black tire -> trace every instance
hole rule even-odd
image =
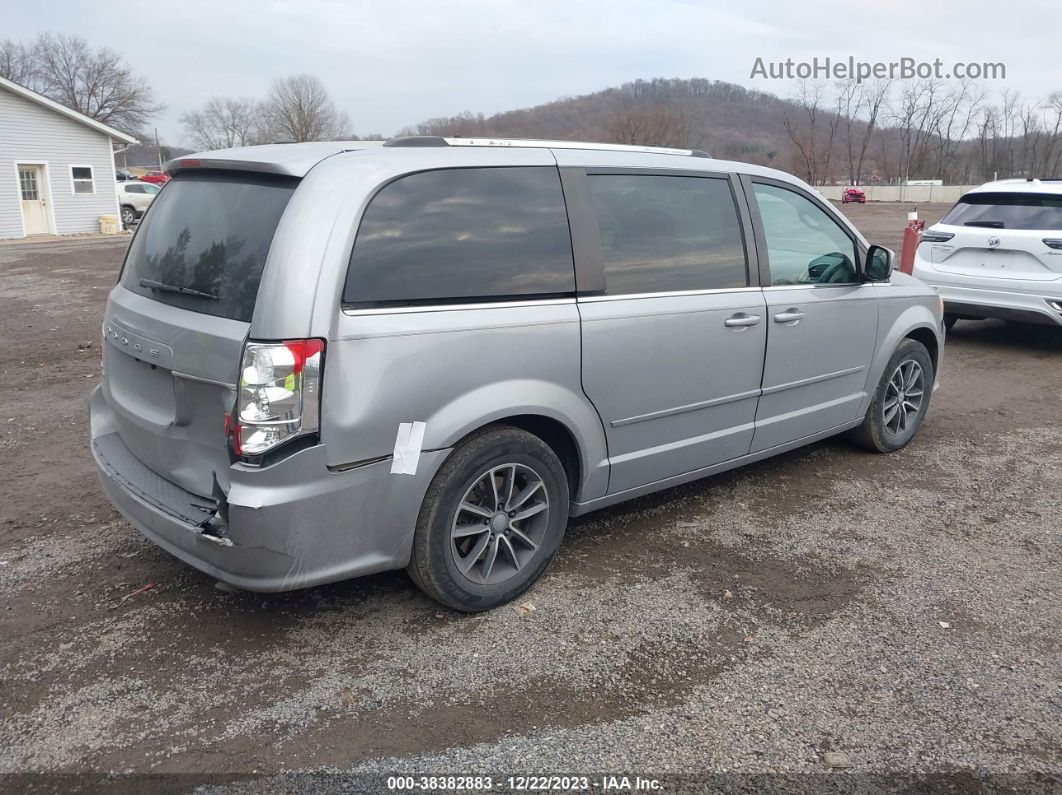
[[[135,209],[127,205],[121,206],[121,220],[124,226],[129,227],[135,222],[137,215]]]
[[[933,362],[925,346],[915,340],[908,338],[901,342],[887,364],[875,391],[869,408],[862,424],[849,433],[851,438],[859,445],[871,451],[883,453],[896,451],[907,445],[916,434],[928,410],[935,377]],[[886,401],[895,396],[894,378],[902,363],[906,367],[909,362],[914,362],[921,371],[921,385],[922,393],[917,412],[903,410],[905,425],[901,431],[898,427],[899,420],[895,412],[887,416]],[[901,404],[906,407],[906,394],[901,394]]]
[[[511,426],[497,425],[486,428],[461,442],[443,464],[427,490],[417,522],[411,558],[406,570],[415,584],[429,596],[452,609],[468,612],[489,610],[517,598],[541,576],[555,555],[567,526],[569,494],[567,477],[562,463],[554,451],[537,436]],[[457,565],[464,543],[465,563],[471,559],[484,535],[452,539],[451,532],[473,527],[478,517],[460,509],[473,494],[482,495],[489,488],[485,483],[499,483],[504,491],[511,466],[513,482],[524,484],[521,494],[536,482],[531,478],[536,475],[545,493],[546,510],[536,530],[534,548],[509,539],[510,530],[497,530],[497,542],[492,518],[482,522],[491,529],[473,532],[490,534],[483,559],[465,575]],[[496,572],[484,566],[492,544],[496,550],[498,565],[506,567]],[[484,576],[507,577],[498,582],[484,580]],[[530,534],[529,523],[522,526]],[[520,496],[514,493],[511,503]]]
[[[943,316],[943,321],[945,329],[950,331],[954,326],[959,318],[955,314],[945,313]]]

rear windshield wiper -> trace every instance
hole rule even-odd
[[[208,293],[190,288],[177,285],[172,285],[148,279],[139,279],[139,286],[160,291],[205,298],[211,300],[218,300],[218,296]]]
[[[995,228],[1002,229],[1006,227],[1003,221],[972,221],[970,222],[965,222],[964,226],[976,227]]]

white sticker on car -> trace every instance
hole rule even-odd
[[[402,474],[415,475],[421,451],[425,430],[425,423],[421,422],[399,423],[391,469],[391,474]]]

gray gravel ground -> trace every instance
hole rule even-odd
[[[842,602],[830,616],[797,600],[771,605],[771,589],[784,584],[734,582],[732,600],[698,586],[700,559],[684,571],[645,577],[632,591],[589,605],[582,596],[576,612],[585,623],[653,644],[675,642],[653,630],[659,617],[683,606],[672,621],[691,645],[651,673],[681,681],[682,698],[646,705],[617,720],[517,733],[493,741],[419,756],[379,758],[348,771],[329,770],[336,782],[396,773],[642,771],[702,776],[710,772],[821,774],[826,750],[843,751],[856,771],[924,773],[962,771],[1032,786],[1021,774],[1057,775],[1060,707],[1058,543],[1057,520],[1062,514],[1062,428],[956,440],[947,451],[919,448],[884,470],[884,482],[863,475],[827,483],[807,506],[760,513],[763,523],[748,523],[748,508],[770,494],[775,477],[759,475],[683,501],[700,521],[696,529],[654,522],[658,540],[680,545],[694,532],[698,547],[768,565],[780,579],[805,571]],[[691,684],[682,667],[727,631],[728,625],[741,627],[737,644],[717,657],[717,672]],[[621,697],[638,698],[638,686],[606,675],[589,679],[593,688],[601,679]],[[801,462],[814,470],[826,465],[831,450],[819,450]],[[552,604],[522,622],[555,624]],[[580,529],[593,537],[607,532],[608,522]],[[609,652],[630,642],[608,640]],[[561,618],[558,635],[568,635]]]
[[[13,787],[129,789],[168,790],[260,791],[379,790],[391,773],[551,773],[677,775],[704,788],[905,788],[908,778],[942,774],[962,789],[994,776],[997,786],[1047,790],[1059,783],[1062,728],[1060,520],[1062,510],[1062,330],[961,322],[947,343],[947,366],[923,431],[908,449],[890,456],[871,456],[838,439],[574,521],[557,562],[520,605],[473,617],[447,612],[418,594],[400,573],[283,595],[220,594],[209,580],[142,540],[111,511],[94,487],[85,443],[83,401],[98,364],[77,342],[96,339],[98,313],[119,249],[56,244],[59,248],[0,253],[0,300],[12,325],[54,324],[42,283],[60,283],[75,319],[40,347],[0,351],[0,450],[11,469],[0,490],[0,777]],[[154,589],[121,600],[149,582]]]

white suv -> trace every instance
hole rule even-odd
[[[141,217],[160,190],[159,186],[138,181],[125,181],[115,183],[121,209],[121,219],[124,226],[128,227]]]
[[[924,233],[915,258],[914,275],[937,290],[944,302],[946,327],[950,328],[957,319],[997,318],[1034,323],[1062,325],[1062,180],[1014,179],[988,183],[965,194],[939,222]]]

